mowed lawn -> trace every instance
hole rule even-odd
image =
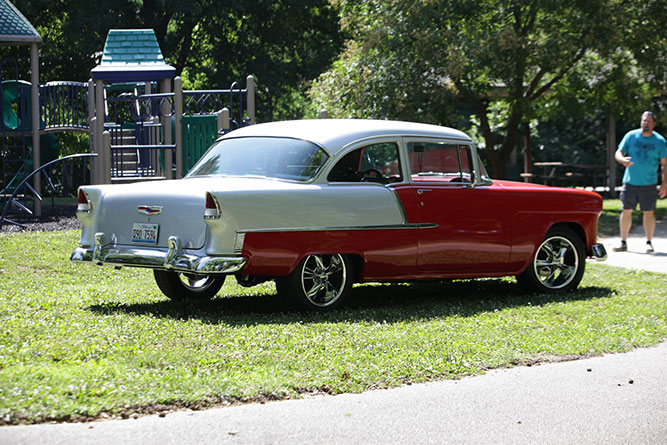
[[[523,294],[513,278],[356,286],[350,307],[324,315],[286,310],[276,298],[273,283],[243,289],[231,277],[218,297],[207,304],[175,304],[161,295],[149,270],[103,268],[69,262],[69,256],[79,239],[76,231],[0,234],[0,423],[9,424],[131,415],[187,407],[194,409],[239,402],[298,397],[306,393],[343,393],[480,374],[489,369],[575,358],[653,345],[667,339],[667,274],[622,270],[590,262],[579,290],[563,295]]]

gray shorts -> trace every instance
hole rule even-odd
[[[620,196],[623,206],[623,210],[635,210],[639,202],[641,211],[655,211],[658,195],[656,185],[641,186],[637,186],[626,183],[624,183]]]

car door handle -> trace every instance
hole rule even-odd
[[[433,190],[429,189],[418,189],[417,192],[420,196],[421,195],[426,192],[430,192]]]

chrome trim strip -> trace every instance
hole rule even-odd
[[[406,224],[386,225],[364,226],[347,226],[325,227],[307,227],[285,228],[269,228],[253,229],[239,230],[238,233],[255,233],[278,232],[297,232],[302,231],[306,232],[319,231],[349,231],[372,230],[388,230],[411,229],[424,229],[435,228],[439,225],[431,223],[425,223],[421,224]]]
[[[90,261],[99,265],[111,264],[119,266],[142,267],[188,273],[202,273],[209,274],[213,273],[228,274],[238,272],[245,266],[246,260],[242,257],[227,257],[201,256],[184,253],[180,239],[176,237],[169,237],[169,249],[145,247],[117,246],[107,244],[104,233],[96,233],[95,238],[95,247],[82,246],[75,249],[70,257],[71,261]]]

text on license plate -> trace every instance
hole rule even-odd
[[[159,224],[141,223],[134,223],[132,230],[132,242],[136,242],[153,244],[157,244]]]

